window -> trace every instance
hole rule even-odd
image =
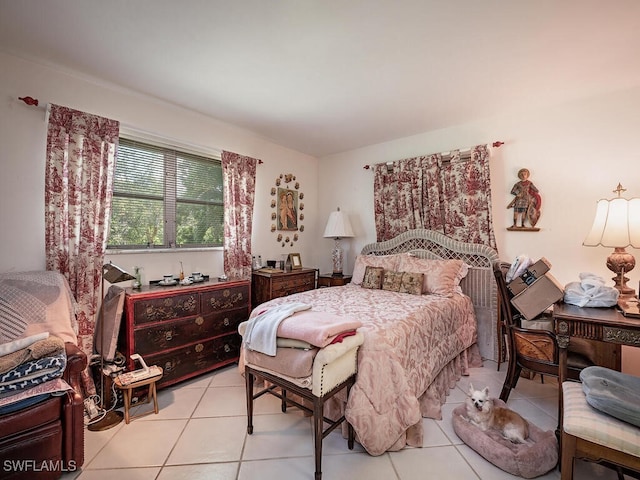
[[[224,209],[223,204],[222,171],[220,160],[127,139],[120,138],[117,157],[108,248],[170,247],[175,246],[187,247],[218,246],[222,245],[224,225],[223,220]]]

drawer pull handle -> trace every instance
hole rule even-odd
[[[204,349],[204,348],[203,344],[198,344],[195,346],[195,350],[197,353],[201,353]]]
[[[198,316],[195,320],[195,323],[199,326],[203,324],[204,322],[204,318],[202,316]]]
[[[228,353],[231,351],[231,347],[227,344],[225,344],[224,347],[225,352]]]
[[[164,371],[167,372],[171,372],[175,367],[175,366],[174,362],[168,361],[167,361],[164,366]]]
[[[223,321],[223,325],[225,326],[229,326],[230,325],[230,321],[229,318],[225,317]]]
[[[165,332],[165,340],[167,341],[171,341],[173,338],[173,331],[171,330],[169,330]]]

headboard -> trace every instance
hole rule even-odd
[[[493,263],[499,259],[497,252],[488,246],[457,241],[441,233],[424,229],[416,229],[407,231],[390,240],[367,244],[362,249],[361,254],[386,255],[400,253],[410,253],[420,258],[433,259],[459,259],[465,262],[469,267],[469,271],[466,277],[461,281],[461,287],[464,293],[470,297],[473,303],[478,324],[478,344],[482,357],[496,361],[498,357],[497,327],[498,315],[497,294],[495,280],[493,276]]]

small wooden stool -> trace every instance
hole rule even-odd
[[[147,401],[142,403],[150,403],[152,396],[154,407],[154,413],[158,415],[159,409],[157,400],[156,383],[157,381],[162,378],[162,368],[160,374],[138,381],[125,385],[121,384],[119,377],[115,377],[114,382],[117,388],[123,391],[124,397],[125,419],[125,423],[129,424],[131,419],[143,416],[152,413],[148,412],[131,417],[130,412],[132,393],[133,389],[148,385],[149,387],[149,392],[147,397]]]

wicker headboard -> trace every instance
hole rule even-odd
[[[363,247],[361,254],[385,255],[408,252],[421,258],[434,259],[459,259],[465,262],[469,267],[468,275],[461,281],[462,291],[470,297],[474,305],[478,326],[478,344],[482,357],[494,360],[498,359],[497,325],[498,314],[496,284],[493,275],[493,263],[499,259],[496,251],[488,246],[459,242],[438,232],[422,229],[417,229],[405,232],[391,240],[368,244]]]

